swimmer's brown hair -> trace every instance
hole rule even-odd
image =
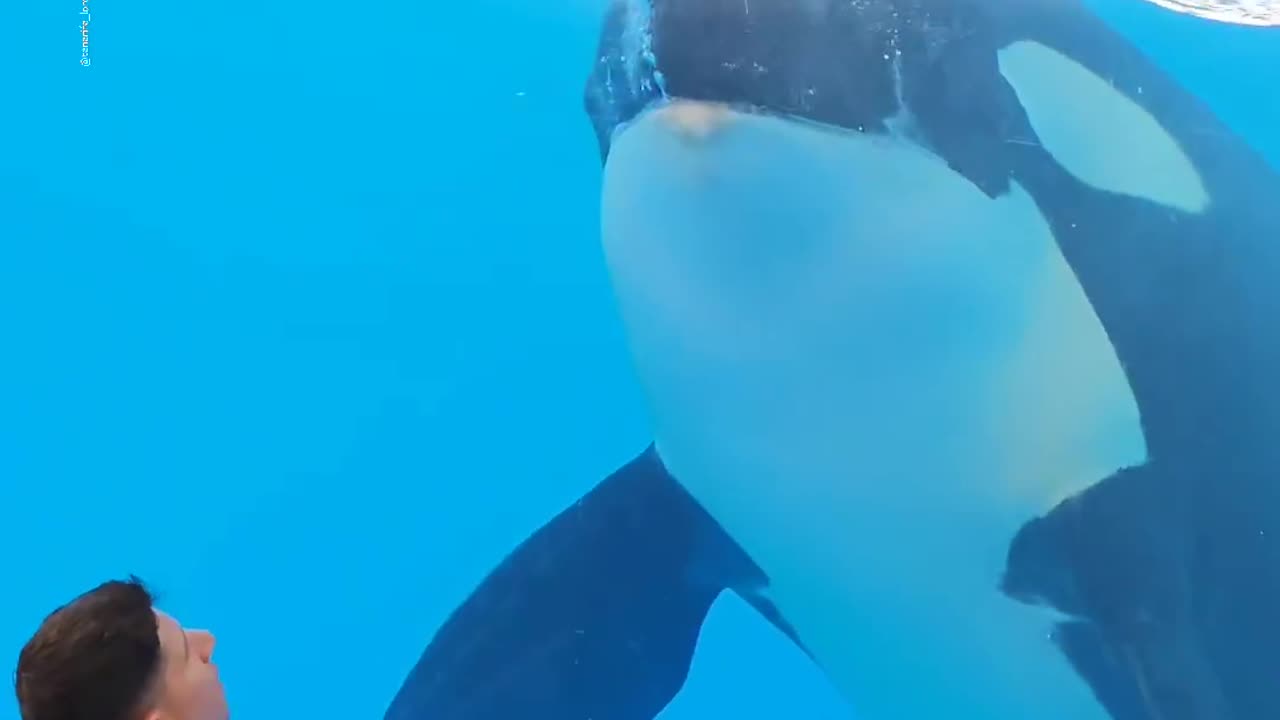
[[[15,681],[15,688],[22,720],[135,720],[160,672],[162,658],[152,594],[139,579],[131,577],[127,580],[109,581],[85,593],[51,613],[20,652]]]

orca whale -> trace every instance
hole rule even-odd
[[[738,593],[819,665],[862,718],[920,718],[945,713],[988,720],[1262,720],[1280,712],[1280,387],[1280,175],[1197,99],[1077,0],[615,0],[608,11],[584,98],[602,158],[602,242],[638,377],[650,409],[654,442],[516,548],[442,625],[388,707],[387,720],[652,720],[682,688],[707,609],[723,591]]]

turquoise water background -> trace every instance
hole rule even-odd
[[[581,100],[604,2],[331,3],[91,1],[90,67],[81,67],[80,1],[58,0],[5,7],[0,25],[0,365],[0,548],[6,554],[0,608],[0,664],[7,679],[20,647],[49,609],[104,579],[136,572],[160,591],[163,606],[189,625],[212,628],[235,718],[374,718],[380,714],[437,625],[502,555],[648,442],[643,406],[630,369],[597,238],[598,156]],[[663,720],[727,717],[847,718],[849,711],[806,659],[736,599],[725,597],[712,613],[689,683]],[[1116,23],[1280,165],[1280,44],[1275,33],[1205,24],[1130,1],[1104,4]],[[1,700],[0,720],[17,718],[13,701]]]

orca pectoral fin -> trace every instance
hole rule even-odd
[[[1090,622],[1069,621],[1059,624],[1053,634],[1054,640],[1078,674],[1090,685],[1099,701],[1116,720],[1162,720],[1151,715],[1146,697],[1141,684],[1136,682],[1126,654],[1123,649],[1113,647],[1099,628]]]
[[[1144,466],[1120,470],[1077,496],[1066,499],[1045,515],[1025,523],[1010,545],[1004,579],[1004,592],[1020,599],[1051,606],[1067,614],[1111,625],[1135,621],[1138,616],[1169,615],[1183,596],[1182,577],[1185,525],[1174,488],[1161,486],[1156,471]]]
[[[1119,471],[1022,528],[1011,545],[1004,583],[1005,592],[1022,601],[1050,606],[1076,619],[1059,625],[1054,636],[1060,648],[1116,720],[1196,720],[1227,717],[1220,682],[1197,625],[1191,569],[1196,517],[1180,490],[1179,478],[1148,465]]]
[[[707,513],[669,476],[652,446],[536,532],[498,565],[441,627],[407,677],[387,711],[385,720],[651,720],[668,704],[685,682],[700,629],[711,604],[725,588],[753,580],[742,575],[753,566]]]
[[[1057,626],[1054,636],[1057,643],[1079,674],[1089,683],[1098,698],[1116,720],[1216,720],[1235,716],[1227,709],[1216,675],[1208,665],[1205,653],[1196,647],[1194,633],[1188,625],[1151,624],[1119,632],[1086,622],[1066,622]]]

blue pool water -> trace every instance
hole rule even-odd
[[[545,3],[492,0],[412,4],[91,2],[90,67],[80,66],[79,2],[64,0],[6,8],[0,30],[0,270],[0,546],[6,554],[0,608],[0,665],[7,676],[21,644],[51,607],[106,578],[138,573],[160,592],[163,606],[189,625],[212,628],[235,718],[378,717],[437,625],[508,550],[644,445],[649,436],[598,246],[599,157],[581,101],[604,0]],[[667,720],[719,717],[847,718],[848,710],[803,655],[734,598],[723,598],[711,616],[686,690],[663,716]],[[1107,12],[1253,144],[1280,165],[1280,95],[1274,91],[1280,52],[1275,33],[1203,24],[1139,4],[1115,3]],[[2,700],[0,720],[18,717],[12,701]]]

